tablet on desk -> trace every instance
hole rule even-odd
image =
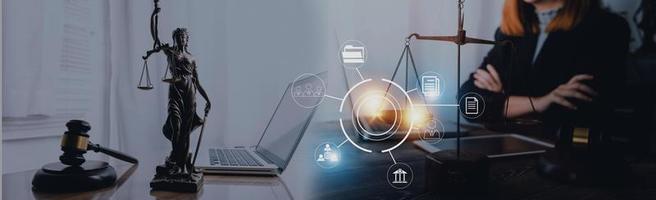
[[[496,158],[517,156],[537,154],[545,153],[547,149],[555,147],[551,144],[516,134],[502,134],[500,135],[472,136],[466,137],[461,137],[460,146],[462,151],[473,151],[485,154],[489,158]],[[417,147],[429,153],[434,153],[442,150],[451,149],[456,149],[457,143],[457,138],[447,138],[449,139],[435,140],[418,140],[414,142]]]

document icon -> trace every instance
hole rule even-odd
[[[422,76],[422,92],[423,92],[425,96],[438,96],[440,92],[439,90],[440,86],[440,79],[436,76]]]
[[[342,55],[343,63],[346,64],[360,64],[364,63],[364,55],[365,51],[364,47],[358,46],[349,45],[345,45],[341,53]]]
[[[478,115],[479,113],[479,100],[475,97],[466,97],[465,100],[466,107],[465,112],[465,114],[470,115]]]

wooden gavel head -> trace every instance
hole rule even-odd
[[[71,120],[65,124],[68,129],[64,134],[61,141],[61,149],[64,153],[58,159],[64,164],[74,166],[78,166],[85,162],[85,157],[84,159],[83,154],[87,152],[87,148],[89,143],[89,136],[87,133],[91,128],[88,122],[81,120]]]

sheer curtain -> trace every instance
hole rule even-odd
[[[13,172],[40,167],[46,161],[56,161],[60,153],[59,148],[60,135],[66,130],[64,124],[71,119],[84,119],[92,123],[91,140],[97,143],[107,144],[109,126],[105,123],[108,118],[108,94],[107,89],[109,79],[108,70],[106,22],[107,6],[106,2],[85,0],[69,1],[9,0],[3,2],[3,72],[2,76],[3,110],[3,172]]]
[[[150,15],[153,9],[153,1],[109,1],[109,28],[111,81],[109,87],[110,95],[110,123],[109,140],[110,145],[132,154],[148,163],[161,162],[170,150],[170,144],[162,135],[161,129],[167,115],[166,109],[168,100],[168,84],[160,81],[166,70],[166,58],[162,54],[151,56],[148,61],[150,75],[154,85],[154,90],[137,90],[137,85],[143,64],[141,57],[148,50],[152,48],[152,39],[150,35]],[[204,137],[204,141],[220,141],[223,136],[219,134],[224,126],[225,113],[227,102],[221,99],[226,87],[227,70],[224,51],[225,41],[223,7],[224,2],[218,1],[180,1],[164,0],[159,3],[162,9],[159,15],[159,37],[162,42],[172,44],[171,34],[174,29],[180,27],[188,28],[190,35],[190,51],[197,60],[198,66],[199,78],[212,100],[213,106]],[[200,114],[205,106],[204,101],[199,95],[197,102]],[[161,155],[153,157],[152,152],[162,152]]]

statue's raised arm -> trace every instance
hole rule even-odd
[[[158,35],[158,16],[161,9],[159,6],[159,0],[154,0],[154,7],[150,20],[150,30],[151,36],[153,40],[153,46],[151,50],[146,51],[146,55],[141,58],[146,59],[152,54],[160,51],[160,50],[168,48],[168,45],[162,45]]]
[[[153,49],[154,49],[158,48],[161,44],[158,35],[158,15],[161,9],[159,6],[159,0],[154,0],[154,9],[151,15],[150,25],[150,29],[151,35],[153,39]]]

